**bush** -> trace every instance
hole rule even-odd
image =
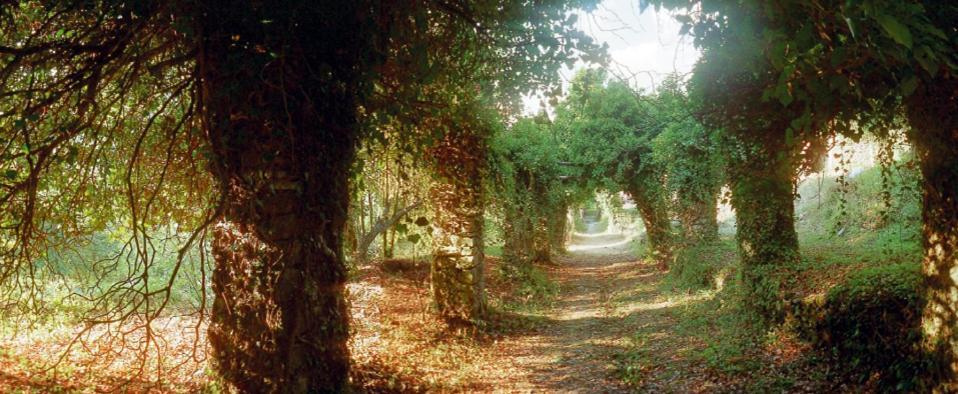
[[[913,391],[921,371],[925,367],[920,347],[921,335],[920,320],[922,305],[920,287],[922,278],[919,265],[913,263],[901,263],[864,269],[851,275],[846,282],[832,288],[828,293],[821,308],[821,314],[814,328],[816,345],[831,350],[838,359],[867,377],[877,372],[880,386],[887,390]]]
[[[673,255],[674,260],[670,265],[670,271],[663,284],[667,290],[699,290],[719,287],[727,273],[722,273],[730,264],[734,263],[737,256],[735,243],[731,240],[723,240],[712,243],[702,243],[678,248]]]

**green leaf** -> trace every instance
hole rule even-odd
[[[915,91],[917,87],[919,82],[917,77],[913,75],[910,75],[903,80],[900,85],[901,92],[905,96],[909,96]]]
[[[414,244],[419,242],[421,238],[421,235],[419,234],[411,234],[406,237],[406,238],[409,242],[414,243]]]
[[[885,14],[879,14],[874,17],[875,19],[890,37],[900,44],[910,49],[912,46],[912,37],[909,29],[894,18]]]
[[[847,17],[843,17],[849,29],[849,31],[853,39],[856,38],[856,32],[853,23],[851,19]]]
[[[18,177],[18,172],[15,170],[10,169],[12,170],[7,170],[4,172],[4,176],[9,180],[14,180]]]

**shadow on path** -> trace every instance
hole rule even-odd
[[[632,336],[638,328],[654,324],[666,329],[672,324],[668,313],[659,313],[664,304],[655,288],[663,274],[654,264],[641,262],[634,254],[632,240],[620,234],[575,234],[567,255],[558,258],[558,266],[547,270],[560,286],[560,292],[554,304],[545,312],[546,320],[536,331],[527,335],[505,338],[494,346],[497,353],[504,355],[504,365],[494,367],[512,374],[510,378],[499,381],[494,387],[503,392],[596,392],[606,393],[631,392],[615,374],[614,357],[632,346]]]

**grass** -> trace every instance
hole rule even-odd
[[[669,310],[676,322],[668,340],[676,345],[694,343],[662,363],[674,363],[676,358],[685,360],[692,365],[701,364],[721,382],[725,390],[740,392],[777,392],[801,389],[814,391],[855,390],[873,391],[882,388],[875,380],[842,367],[833,354],[816,349],[816,344],[789,325],[767,328],[742,307],[744,303],[739,274],[741,269],[733,237],[723,236],[718,243],[687,246],[676,251],[671,270],[659,284],[659,291],[674,297],[689,297],[683,305]],[[918,174],[906,164],[898,163],[883,187],[881,169],[873,168],[859,173],[842,188],[830,179],[803,184],[799,191],[803,197],[798,200],[796,228],[799,235],[802,257],[791,291],[807,300],[822,299],[833,289],[868,272],[896,267],[895,271],[910,272],[917,268],[921,258],[919,195],[915,189]],[[655,370],[656,352],[646,332],[639,330],[632,339],[633,347],[621,355],[619,371],[622,380],[634,384],[644,376],[642,371]]]

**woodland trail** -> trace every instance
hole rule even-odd
[[[619,234],[584,234],[575,236],[567,254],[558,258],[557,265],[548,272],[561,285],[556,301],[545,312],[546,321],[535,331],[523,336],[507,337],[495,344],[494,353],[503,355],[501,364],[489,367],[487,377],[498,392],[559,392],[608,393],[631,392],[637,389],[625,386],[616,372],[616,358],[628,350],[641,345],[644,351],[657,353],[655,358],[666,357],[678,349],[665,349],[679,345],[670,333],[675,322],[669,311],[670,303],[658,292],[658,285],[664,274],[652,263],[644,262],[636,257],[631,239]],[[671,373],[664,381],[643,385],[642,389],[656,391],[657,384],[662,391],[684,390],[675,383],[684,379]],[[642,332],[645,339],[637,344],[636,332]]]

